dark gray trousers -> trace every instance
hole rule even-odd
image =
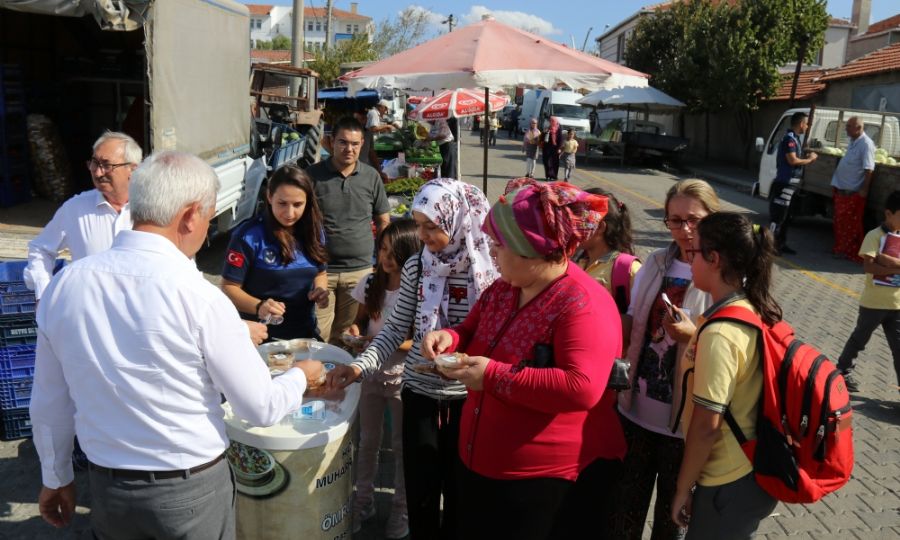
[[[759,486],[751,473],[733,482],[724,485],[707,487],[698,485],[693,496],[690,521],[685,540],[741,540],[750,539],[757,529],[761,520],[770,515],[778,502]]]
[[[94,537],[100,540],[233,540],[235,536],[235,485],[228,461],[224,459],[210,468],[188,477],[150,481],[112,478],[108,474],[92,469],[90,473],[91,521]]]
[[[900,385],[900,310],[873,309],[860,306],[856,326],[845,345],[843,350],[838,360],[838,368],[844,372],[852,372],[855,367],[855,360],[860,352],[864,350],[873,333],[878,326],[882,327],[893,357],[894,368]]]

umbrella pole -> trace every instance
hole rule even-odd
[[[461,131],[459,123],[459,118],[457,118],[457,134],[455,143],[456,145],[456,154],[455,158],[456,164],[456,175],[458,180],[462,180],[463,176],[461,170],[461,139],[460,135]]]
[[[489,135],[488,122],[490,111],[489,87],[484,87],[485,93],[485,108],[484,121],[482,125],[483,141],[483,191],[486,197],[487,196],[488,160],[488,149]]]

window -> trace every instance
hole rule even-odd
[[[321,22],[316,22],[316,32],[321,32],[322,30],[322,26]]]
[[[262,25],[262,21],[261,19],[257,19],[256,22],[256,27],[257,29],[261,29]]]
[[[624,32],[617,37],[616,63],[620,63],[624,58],[624,52],[626,41],[626,36]]]
[[[346,33],[351,33],[352,31],[352,26],[348,24],[347,26],[346,24]]]
[[[358,33],[359,31],[359,25],[355,25],[357,24],[353,25],[353,33]]]
[[[312,22],[308,22],[307,25],[307,31],[312,32],[313,30],[313,24]]]

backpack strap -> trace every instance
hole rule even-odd
[[[698,340],[700,332],[712,323],[717,322],[732,322],[744,325],[758,330],[758,338],[757,347],[760,354],[765,355],[765,347],[763,335],[765,324],[758,315],[751,310],[745,307],[744,306],[726,306],[716,311],[698,330]],[[743,446],[748,440],[736,421],[729,408],[725,408],[724,419],[740,445]]]
[[[619,253],[614,260],[611,272],[611,289],[620,314],[625,314],[630,303],[630,270],[633,263],[638,258],[634,255],[625,253]]]

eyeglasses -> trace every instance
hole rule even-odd
[[[685,250],[686,259],[688,263],[693,263],[696,253],[700,253],[702,257],[703,250],[698,248],[689,248]]]
[[[686,224],[691,231],[696,228],[702,218],[690,218],[686,219],[674,218],[665,218],[663,221],[668,229],[673,230],[681,230]]]
[[[131,164],[126,162],[125,163],[113,164],[106,162],[101,162],[94,158],[92,158],[88,160],[87,159],[86,164],[87,168],[92,171],[100,169],[108,173],[113,171],[118,168],[124,166]]]

